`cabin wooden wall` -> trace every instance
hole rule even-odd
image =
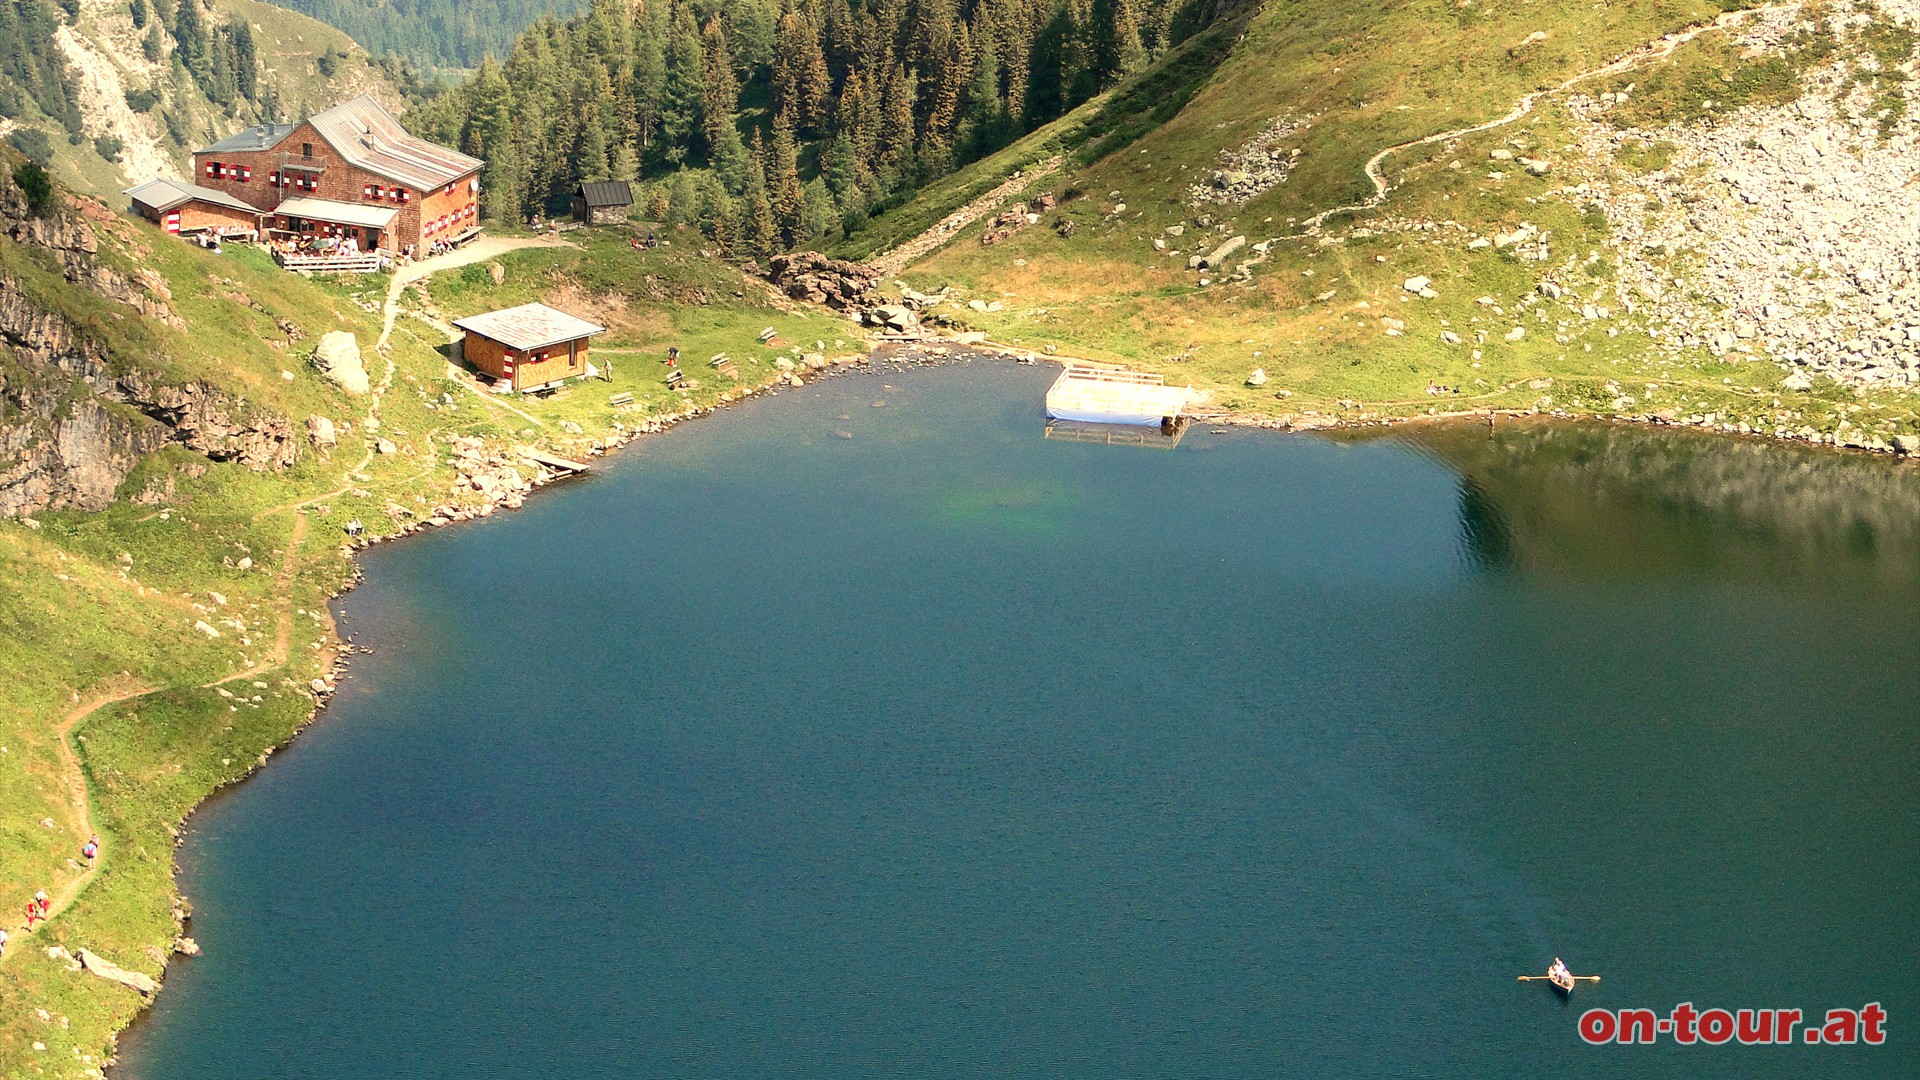
[[[535,352],[548,354],[548,360],[521,359],[516,361],[515,386],[516,390],[574,377],[584,374],[587,355],[586,339],[578,339],[573,342],[563,342]]]
[[[469,331],[465,335],[462,350],[464,360],[478,370],[496,379],[505,377],[505,362],[508,352],[503,344],[487,337]]]

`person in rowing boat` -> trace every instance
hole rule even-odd
[[[1548,972],[1549,976],[1557,981],[1571,981],[1571,973],[1560,958],[1557,957]]]

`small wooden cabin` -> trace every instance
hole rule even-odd
[[[537,302],[454,320],[454,326],[464,331],[463,359],[478,370],[498,380],[505,380],[515,392],[526,392],[587,374],[589,337],[604,332],[605,328]]]
[[[207,232],[219,237],[257,238],[264,217],[259,210],[226,193],[178,181],[157,179],[126,190],[134,211],[171,234]]]
[[[582,182],[576,189],[572,199],[572,214],[577,221],[592,225],[622,224],[628,220],[634,199],[630,183],[624,181]]]

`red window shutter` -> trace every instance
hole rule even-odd
[[[246,181],[250,180],[251,176],[250,166],[243,165],[241,168],[241,180]]]

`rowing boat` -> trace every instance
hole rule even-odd
[[[1570,996],[1575,988],[1575,981],[1574,977],[1561,959],[1557,957],[1547,972],[1547,979],[1551,982],[1555,989],[1563,995]]]
[[[1582,980],[1596,982],[1600,981],[1600,975],[1573,975],[1561,959],[1557,956],[1545,975],[1518,975],[1519,981],[1549,981],[1558,993],[1570,996],[1577,982]]]

